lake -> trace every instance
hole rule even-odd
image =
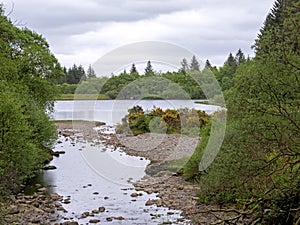
[[[98,101],[90,100],[80,100],[76,101],[57,101],[54,106],[55,111],[52,115],[53,120],[77,120],[100,121],[107,123],[105,124],[114,125],[120,122],[123,117],[127,114],[129,108],[137,105],[141,106],[146,111],[150,111],[154,107],[159,107],[163,109],[167,109],[168,108],[172,109],[189,108],[193,108],[202,110],[210,114],[220,109],[220,107],[211,105],[201,104],[195,103],[196,100],[97,100]],[[204,100],[197,100],[199,102]]]

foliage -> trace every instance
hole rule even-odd
[[[150,59],[147,63],[147,65],[145,69],[145,76],[154,76],[155,74],[155,73],[151,64],[151,63]]]
[[[42,167],[43,163],[48,160],[50,155],[48,149],[51,145],[55,136],[54,124],[50,121],[46,111],[52,110],[53,100],[57,95],[56,81],[63,75],[60,65],[54,56],[50,51],[48,44],[42,36],[35,33],[26,28],[21,29],[16,27],[3,15],[4,11],[1,8],[0,24],[0,115],[0,196],[7,194],[11,191],[18,189],[19,185],[27,179],[33,176],[38,169]]]
[[[73,66],[74,67],[69,68],[66,75],[66,82],[69,84],[78,84],[79,82],[87,79],[85,71],[83,67],[84,66],[79,65],[78,67],[75,63]]]
[[[238,66],[234,74],[232,86],[227,92],[227,104],[229,118],[227,125],[225,140],[217,157],[207,171],[199,173],[196,166],[201,158],[201,152],[206,141],[206,137],[210,133],[204,133],[202,141],[195,154],[183,172],[186,178],[198,180],[201,187],[200,196],[201,201],[214,201],[220,204],[234,204],[254,213],[252,222],[263,224],[293,224],[299,222],[300,176],[299,172],[300,166],[300,116],[299,112],[300,104],[300,82],[300,61],[299,57],[300,49],[300,30],[300,3],[296,1],[277,1],[273,9],[267,19],[259,37],[255,44],[256,55],[254,59],[248,60]],[[230,65],[227,61],[227,68],[230,69]]]
[[[209,120],[209,116],[204,112],[199,110],[191,109],[182,109],[178,110],[170,109],[163,110],[160,108],[153,108],[150,112],[146,114],[143,109],[139,106],[135,106],[127,111],[129,112],[122,121],[122,124],[117,125],[116,133],[129,133],[130,131],[135,135],[143,133],[151,132],[158,133],[171,133],[184,134],[189,135],[198,136],[200,127],[205,126]]]

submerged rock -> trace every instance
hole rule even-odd
[[[55,170],[56,168],[57,167],[53,165],[50,165],[46,166],[42,169],[47,170]]]
[[[89,223],[99,223],[101,221],[98,219],[93,219],[89,220]]]

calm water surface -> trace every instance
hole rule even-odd
[[[89,100],[82,101],[57,101],[55,105],[55,113],[51,116],[56,120],[79,120],[100,121],[108,123],[106,124],[114,125],[122,121],[120,120],[128,113],[128,109],[136,105],[140,105],[146,111],[150,111],[154,107],[159,107],[163,109],[171,108],[169,109],[191,108],[200,109],[210,114],[214,112],[220,108],[217,106],[202,104],[197,104],[192,100],[101,100],[97,101]]]

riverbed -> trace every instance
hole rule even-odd
[[[112,126],[120,122],[129,109],[136,105],[142,106],[145,111],[149,111],[154,107],[177,109],[182,108],[195,108],[203,110],[209,113],[216,111],[219,107],[201,104],[197,104],[193,101],[179,100],[108,100],[106,101],[59,101],[55,103],[55,111],[52,117],[55,120],[68,120],[73,122],[66,131],[73,135],[65,135],[61,132],[53,150],[66,152],[50,162],[58,169],[44,172],[44,180],[52,193],[57,193],[63,197],[62,205],[65,210],[59,212],[61,219],[55,222],[74,221],[78,221],[79,224],[87,224],[92,220],[97,221],[98,219],[101,223],[120,224],[160,224],[164,223],[175,224],[189,224],[189,220],[183,219],[180,215],[182,211],[176,210],[172,210],[159,204],[159,199],[156,192],[149,194],[143,191],[135,191],[133,183],[142,179],[145,175],[145,168],[151,162],[145,158],[127,155],[122,149],[115,146],[109,147],[95,135],[91,135],[90,131],[95,132],[93,123],[89,124],[88,129],[88,136],[86,130],[83,134],[78,128],[75,121],[81,120],[92,121],[100,121],[108,124],[100,128],[108,132],[114,133]],[[147,204],[154,201],[157,204]]]
[[[156,205],[146,206],[146,202],[150,199],[157,199],[156,194],[148,194],[142,191],[136,191],[132,183],[141,179],[145,174],[144,170],[149,161],[144,158],[126,155],[121,149],[112,149],[108,148],[97,140],[91,140],[87,141],[80,132],[76,132],[71,136],[66,136],[60,135],[53,151],[62,151],[66,152],[55,159],[50,163],[58,168],[44,172],[44,179],[51,191],[65,197],[62,201],[65,212],[60,211],[61,219],[55,222],[76,221],[81,224],[85,224],[92,220],[99,219],[101,223],[120,224],[158,224],[168,222],[175,224],[185,224],[188,222],[180,217],[181,212],[176,210],[170,210],[165,207],[157,207]]]

